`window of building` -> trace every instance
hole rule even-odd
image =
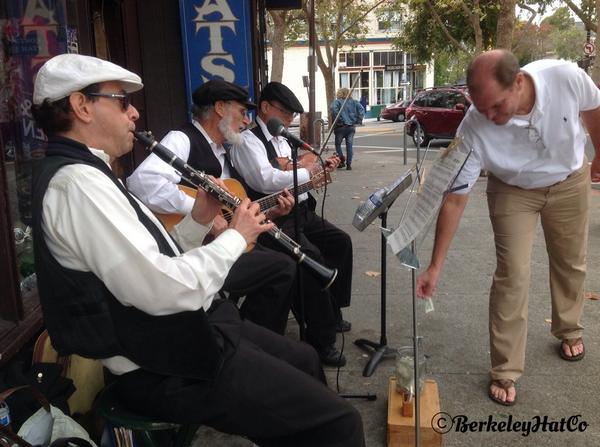
[[[381,15],[378,21],[378,31],[391,31],[398,32],[402,30],[403,22],[403,13],[399,11],[390,11],[382,15]]]
[[[402,72],[396,70],[394,71],[383,71],[379,70],[375,72],[375,84],[377,104],[389,104],[397,102],[398,99],[402,92]]]
[[[383,52],[379,51],[373,53],[373,66],[398,65],[404,63],[403,52],[397,51],[387,51]],[[412,64],[412,56],[407,53],[407,64]]]
[[[90,21],[80,0],[56,0],[49,2],[26,0],[0,0],[0,240],[0,365],[9,360],[42,325],[33,255],[31,208],[31,179],[32,165],[35,159],[44,155],[44,133],[36,126],[31,113],[34,76],[41,65],[53,56],[70,51],[89,51],[90,39],[82,39],[82,35],[88,37],[87,27]]]
[[[69,45],[76,47],[73,34],[67,25],[66,1],[58,1],[49,6],[39,3],[33,8],[30,1],[1,1],[2,14],[0,21],[0,35],[2,42],[0,49],[0,127],[0,142],[2,146],[3,167],[8,201],[6,209],[1,211],[9,217],[14,246],[14,258],[4,260],[16,265],[17,286],[12,297],[2,294],[0,306],[2,317],[16,320],[23,317],[22,299],[36,289],[31,230],[31,172],[33,160],[43,156],[44,134],[35,124],[31,111],[34,76],[40,66],[54,55],[66,52]]]
[[[366,99],[366,104],[370,104],[369,97],[369,73],[367,72],[358,73],[358,72],[351,73],[347,72],[339,73],[339,83],[340,87],[352,88],[354,84],[354,89],[352,93],[352,98],[360,101],[364,97],[363,103]],[[360,75],[362,77],[357,82],[357,77]]]
[[[339,61],[343,62],[344,59],[346,63],[346,67],[369,67],[370,65],[369,56],[369,52],[358,52],[354,53],[340,53],[339,57]]]

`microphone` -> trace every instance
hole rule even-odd
[[[270,134],[274,136],[281,136],[287,139],[289,143],[295,147],[303,149],[310,152],[319,157],[320,157],[320,153],[314,149],[307,143],[302,140],[289,132],[280,120],[276,118],[271,118],[267,123],[267,128]]]

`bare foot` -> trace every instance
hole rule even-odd
[[[516,391],[513,380],[503,379],[493,380],[490,385],[489,394],[491,399],[497,402],[504,405],[511,405],[515,403],[516,397]]]
[[[580,357],[584,352],[584,345],[581,337],[576,339],[567,339],[563,340],[561,344],[561,348],[563,353],[563,358],[569,359],[576,358]]]

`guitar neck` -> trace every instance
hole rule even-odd
[[[255,201],[256,204],[257,202],[260,206],[261,212],[266,212],[269,210],[278,206],[278,198],[283,192],[278,192],[273,194],[269,195]],[[298,186],[298,195],[300,195],[310,191],[313,189],[313,181],[309,181]]]

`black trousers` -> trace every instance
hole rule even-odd
[[[188,378],[164,376],[140,370],[120,376],[116,385],[121,397],[133,410],[161,420],[204,424],[224,432],[246,436],[260,446],[360,447],[365,445],[362,423],[359,413],[346,401],[338,396],[324,384],[324,377],[317,354],[309,345],[281,336],[245,320],[241,324],[239,345],[229,353],[217,378],[212,383]]]
[[[242,254],[238,260],[234,263],[225,281],[223,289],[236,296],[247,296],[240,310],[242,317],[280,334],[284,333],[293,299],[296,268],[295,261],[288,256],[282,253],[257,244],[252,251]]]
[[[316,214],[311,205],[310,199],[302,202],[298,205],[299,223],[301,236],[295,237],[294,211],[276,222],[283,231],[301,245],[304,252],[325,265],[329,267],[338,269],[338,275],[334,283],[329,289],[338,307],[349,307],[351,299],[353,259],[352,242],[350,236],[345,232]]]
[[[335,329],[337,308],[329,291],[323,291],[323,280],[301,264],[302,296],[297,295],[297,287],[293,287],[293,309],[295,317],[306,324],[306,340],[319,351],[336,342],[336,333]],[[262,235],[258,238],[261,244],[279,252],[283,256],[288,258],[293,264],[297,263],[286,250],[269,236]]]

